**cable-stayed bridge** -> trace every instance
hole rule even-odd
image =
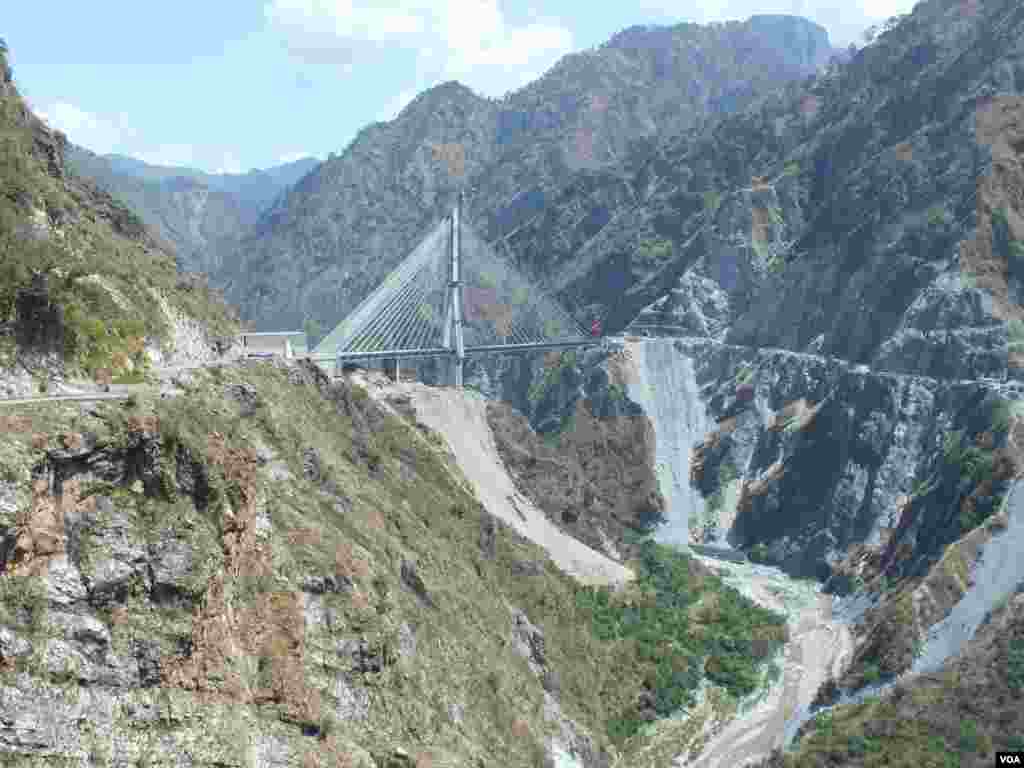
[[[572,348],[601,344],[600,339],[588,335],[562,306],[494,252],[461,218],[462,197],[461,192],[451,214],[434,227],[399,265],[340,324],[317,345],[311,356],[319,361],[334,360],[338,374],[346,360],[394,360],[418,358],[444,358],[451,361],[453,384],[461,388],[464,357],[468,355]]]

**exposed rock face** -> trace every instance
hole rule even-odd
[[[901,573],[919,572],[961,534],[961,503],[973,495],[978,483],[962,476],[963,468],[945,461],[941,449],[945,437],[955,430],[964,430],[965,441],[991,430],[997,402],[1023,393],[1012,385],[976,382],[945,382],[924,377],[871,373],[834,358],[764,350],[758,351],[690,339],[676,341],[678,353],[693,357],[705,404],[719,425],[728,425],[694,457],[702,464],[693,479],[708,495],[719,486],[720,466],[728,461],[739,475],[741,491],[728,539],[745,550],[763,544],[770,559],[795,575],[826,578],[854,543],[886,541],[886,554],[903,545],[915,554],[898,565]],[[1011,471],[987,477],[985,501],[1004,492]],[[748,376],[753,395],[740,397],[738,379]]]
[[[659,519],[664,507],[653,469],[653,434],[646,418],[620,394],[616,399],[608,394],[608,372],[596,366],[592,369],[589,389],[596,397],[586,398],[588,388],[581,387],[570,400],[545,405],[547,413],[567,412],[565,424],[556,423],[548,437],[557,436],[557,444],[546,444],[543,434],[534,430],[527,418],[502,401],[488,404],[488,417],[500,454],[521,491],[564,530],[594,548],[620,558],[616,545],[627,555],[633,550],[622,544],[627,529],[642,529]],[[564,376],[575,376],[574,368],[565,368]],[[566,391],[556,386],[551,392]]]
[[[34,276],[30,287],[18,291],[15,303],[15,337],[18,344],[25,350],[45,354],[59,354],[63,353],[64,333],[64,317],[63,308],[58,304],[51,302],[47,276],[42,273]]]

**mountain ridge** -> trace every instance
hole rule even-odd
[[[247,316],[262,328],[292,325],[310,315],[329,328],[415,243],[416,237],[445,212],[459,183],[477,190],[467,198],[467,214],[472,222],[487,209],[507,209],[526,184],[553,186],[569,167],[603,167],[624,151],[629,137],[649,136],[660,130],[677,131],[695,123],[705,109],[716,114],[753,100],[755,93],[791,73],[814,71],[802,56],[777,73],[780,54],[770,46],[772,33],[740,22],[714,27],[667,28],[662,49],[639,49],[628,55],[616,45],[567,56],[540,78],[499,101],[484,99],[461,85],[446,82],[419,95],[392,122],[367,125],[341,156],[329,160],[274,207],[244,242],[222,278],[229,296],[246,307]],[[803,19],[786,22],[811,31],[819,61],[833,53],[823,29]],[[605,62],[599,79],[584,83],[575,73],[593,70],[593,62]],[[373,209],[389,211],[393,224],[377,219]],[[706,84],[691,90],[687,72]],[[445,155],[445,145],[460,147]]]
[[[223,255],[231,250],[244,232],[251,228],[263,210],[269,206],[288,188],[316,167],[320,162],[313,158],[301,159],[267,169],[255,169],[243,174],[211,174],[191,168],[153,165],[124,155],[99,155],[71,144],[67,162],[76,174],[88,178],[132,208],[157,236],[175,250],[179,265],[188,271],[215,274],[221,270]]]

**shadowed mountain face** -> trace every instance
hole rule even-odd
[[[323,164],[265,212],[253,231],[241,244],[238,255],[223,260],[229,295],[260,328],[291,327],[310,314],[330,329],[388,273],[447,210],[459,183],[467,187],[468,221],[489,234],[514,232],[548,209],[557,208],[566,185],[620,167],[633,141],[682,134],[750,104],[756,97],[792,78],[809,75],[832,54],[824,29],[801,18],[779,16],[710,26],[638,27],[627,29],[596,49],[567,56],[541,78],[501,101],[484,99],[456,82],[445,83],[419,95],[393,122],[368,125],[341,155]],[[595,235],[610,219],[597,210],[579,224]],[[623,189],[610,204],[626,205],[637,197],[634,189]]]
[[[241,235],[254,224],[259,215],[279,195],[317,165],[319,161],[308,158],[265,170],[254,170],[244,174],[208,174],[194,169],[151,165],[122,155],[99,156],[71,144],[66,161],[74,173],[93,180],[103,189],[129,206],[156,235],[174,248],[179,266],[185,270],[212,273],[220,271],[224,254],[233,251]]]

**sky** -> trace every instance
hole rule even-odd
[[[0,35],[7,43],[17,85],[34,111],[76,143],[100,154],[121,153],[155,164],[193,167],[213,173],[237,173],[276,165],[308,155],[324,159],[332,152],[341,153],[362,127],[373,121],[392,119],[417,93],[446,80],[458,80],[485,97],[500,98],[543,74],[564,54],[597,46],[631,25],[742,20],[756,13],[789,13],[805,16],[827,28],[833,46],[861,45],[864,28],[912,9],[913,0],[702,0],[699,4],[665,0],[596,3],[592,0],[558,0],[539,5],[536,0],[181,0],[171,3],[131,0],[96,0],[92,2],[60,2],[60,23],[54,23],[54,6],[22,2],[5,4]]]

